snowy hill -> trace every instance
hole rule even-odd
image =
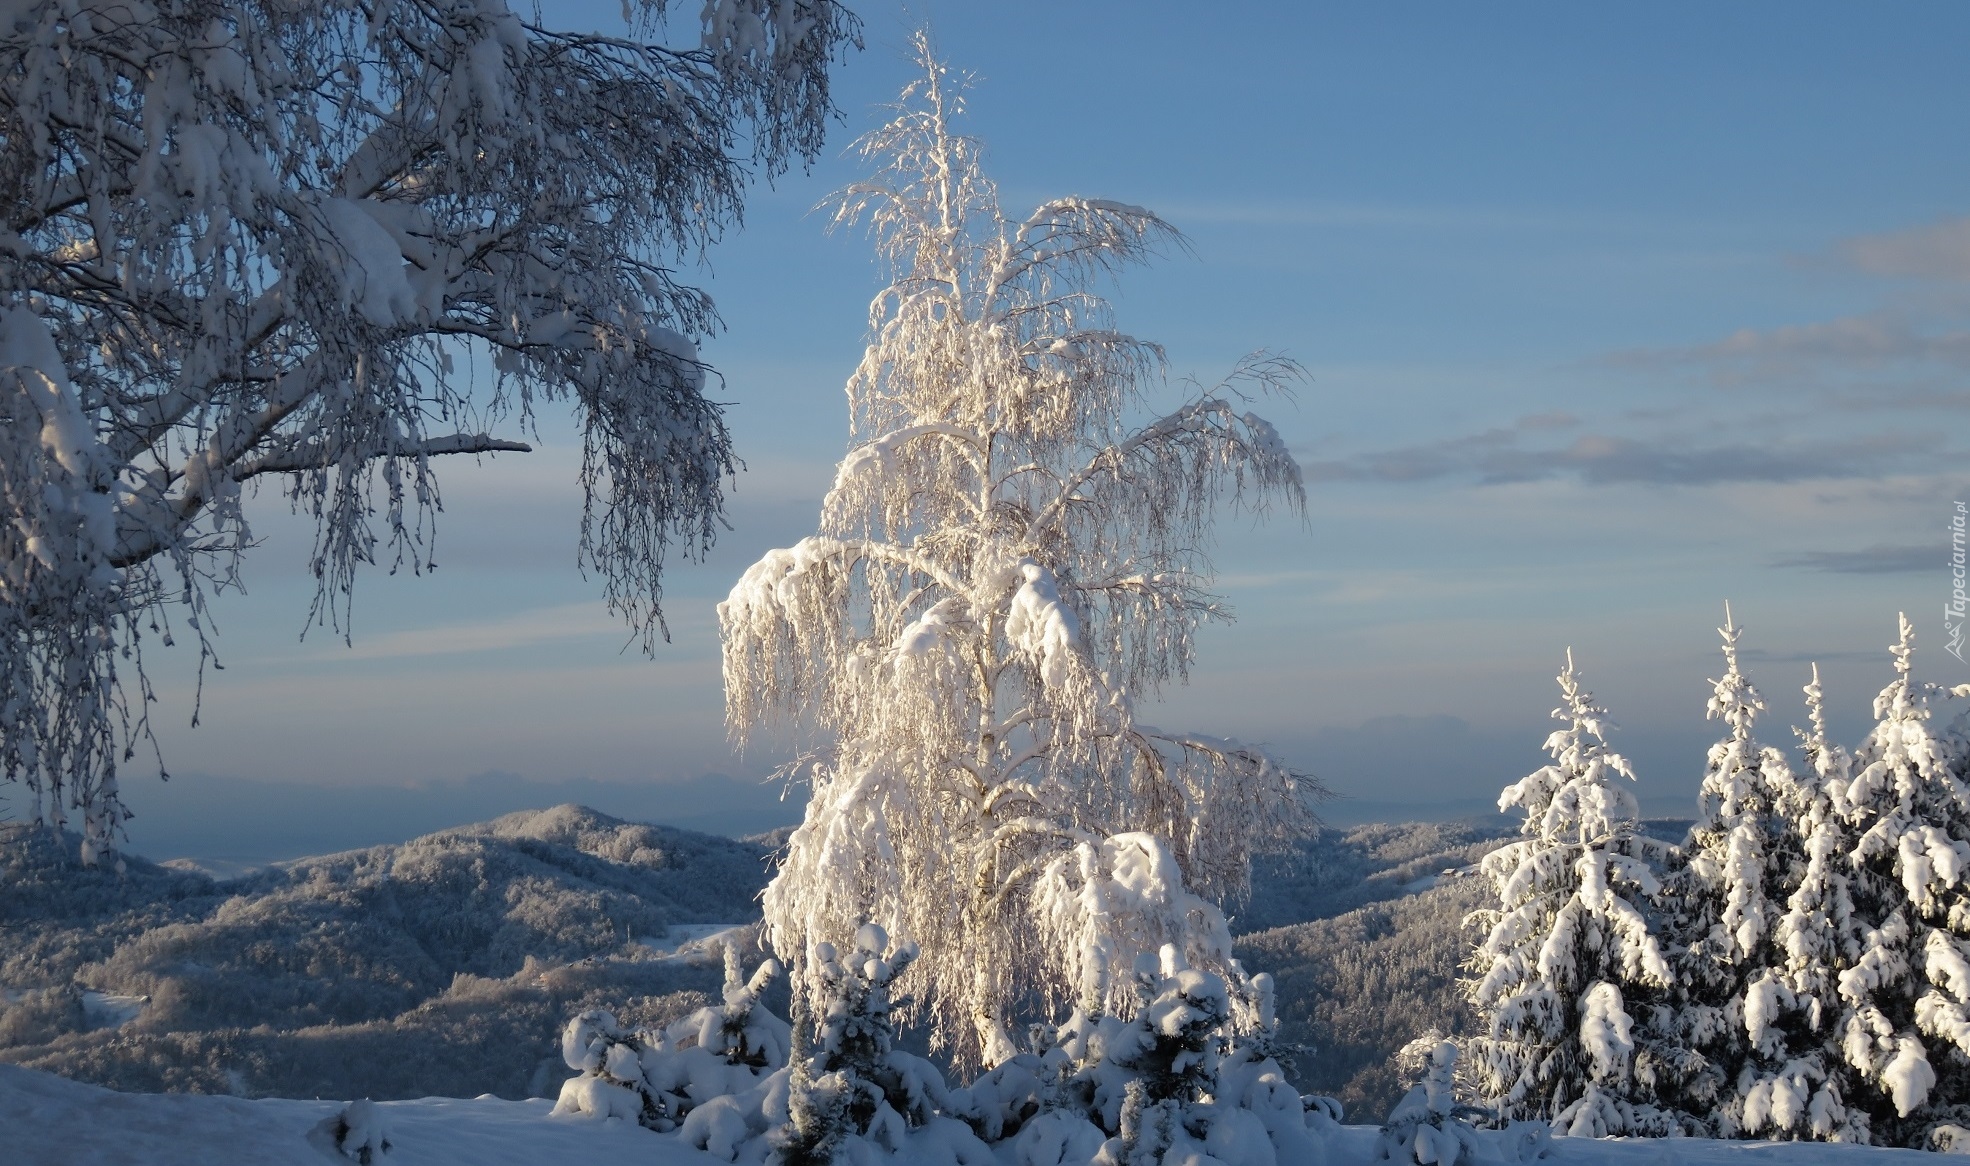
[[[448,830],[400,844],[294,861],[230,882],[132,860],[125,874],[82,869],[47,836],[21,832],[0,849],[0,953],[0,1059],[118,1088],[255,1095],[396,1097],[550,1094],[562,1075],[553,1043],[566,1018],[584,1007],[607,1006],[628,1018],[667,1019],[697,1007],[720,980],[715,967],[665,950],[706,932],[757,918],[754,897],[765,881],[765,845],[622,821],[577,806],[563,806]]]
[[[1501,818],[1483,822],[1370,824],[1343,830],[1326,827],[1289,853],[1263,857],[1256,865],[1252,901],[1234,914],[1238,956],[1250,970],[1271,972],[1277,983],[1282,1038],[1299,1088],[1340,1099],[1351,1121],[1380,1120],[1410,1084],[1393,1068],[1394,1053],[1429,1028],[1454,1037],[1468,1024],[1467,1009],[1456,986],[1457,968],[1471,944],[1459,927],[1462,916],[1492,892],[1488,881],[1468,875],[1483,855],[1517,833],[1515,824]]]
[[[1379,1120],[1412,1084],[1394,1066],[1396,1051],[1431,1028],[1453,1039],[1468,1031],[1472,1019],[1456,982],[1471,943],[1460,922],[1469,911],[1496,901],[1488,879],[1466,876],[1443,879],[1411,896],[1377,901],[1332,918],[1291,925],[1239,937],[1236,953],[1250,970],[1271,972],[1277,982],[1282,1041],[1311,1051],[1292,1057],[1296,1083],[1301,1089],[1337,1097],[1353,1121]]]

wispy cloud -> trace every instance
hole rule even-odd
[[[1860,663],[1883,662],[1887,659],[1886,653],[1879,651],[1835,650],[1816,652],[1781,652],[1752,648],[1742,648],[1739,654],[1746,660],[1761,663],[1779,663],[1800,664],[1844,662]]]
[[[1959,329],[1927,329],[1901,313],[1879,312],[1767,329],[1741,329],[1717,341],[1693,346],[1622,351],[1611,355],[1610,362],[1640,369],[1670,366],[1709,366],[1732,379],[1796,378],[1805,371],[1828,365],[1876,367],[1910,363],[1937,363],[1970,368],[1970,331]]]
[[[370,660],[421,657],[494,651],[534,646],[580,638],[608,636],[627,641],[630,634],[625,624],[595,602],[526,610],[492,620],[399,631],[356,642],[353,648],[340,654],[341,659]]]
[[[1893,546],[1876,545],[1859,551],[1809,551],[1773,559],[1772,566],[1844,574],[1885,574],[1910,573],[1939,570],[1945,554],[1934,545]]]
[[[1707,344],[1611,352],[1608,363],[1644,370],[1703,370],[1715,384],[1779,384],[1828,388],[1866,388],[1871,397],[1898,396],[1902,408],[1961,408],[1957,393],[1930,391],[1938,380],[1958,380],[1970,363],[1970,327],[1966,327],[1967,302],[1961,289],[1932,286],[1926,290],[1904,290],[1880,309],[1776,327],[1745,327]],[[1970,282],[1970,217],[1845,239],[1824,255],[1800,261],[1891,278]],[[1881,375],[1912,384],[1882,391]]]
[[[1281,199],[1170,199],[1150,199],[1150,208],[1179,226],[1202,223],[1279,227],[1305,227],[1388,228],[1418,230],[1483,230],[1510,231],[1569,229],[1606,229],[1607,222],[1567,211],[1514,208],[1493,208],[1416,204],[1360,203]]]
[[[1700,445],[1683,436],[1641,438],[1606,434],[1584,434],[1561,446],[1527,440],[1535,428],[1522,421],[1513,426],[1340,460],[1314,462],[1305,468],[1312,480],[1408,482],[1464,477],[1488,485],[1572,477],[1591,484],[1634,483],[1704,485],[1738,482],[1782,483],[1820,479],[1876,478],[1911,469],[1913,463],[1933,461],[1943,448],[1937,434],[1885,434],[1839,440]]]
[[[1970,280],[1970,217],[1962,217],[1905,230],[1860,236],[1843,241],[1836,249],[1836,255],[1849,266],[1869,274],[1892,277],[1916,277],[1955,280]]]

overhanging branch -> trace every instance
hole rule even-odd
[[[454,454],[479,454],[497,452],[532,452],[532,447],[526,443],[494,438],[484,434],[454,434],[417,442],[401,442],[376,445],[360,451],[357,457],[364,462],[383,457],[415,457]],[[239,482],[264,473],[299,472],[330,468],[341,460],[340,452],[326,445],[313,445],[279,452],[243,464],[232,473]]]

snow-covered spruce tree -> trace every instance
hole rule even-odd
[[[697,46],[564,33],[528,23],[502,0],[359,2],[29,0],[0,15],[0,510],[0,779],[26,785],[25,814],[81,829],[90,859],[112,845],[124,818],[117,771],[148,738],[142,647],[173,640],[168,608],[209,656],[207,596],[233,582],[249,539],[241,487],[270,475],[317,524],[315,618],[341,625],[358,563],[430,567],[436,457],[526,449],[488,431],[551,405],[571,408],[584,431],[582,562],[606,579],[609,602],[650,638],[661,626],[656,583],[668,549],[701,552],[714,532],[733,458],[693,343],[717,323],[706,295],[675,280],[668,264],[705,246],[738,217],[748,166],[770,172],[817,153],[830,109],[827,68],[857,27],[831,0],[709,0]],[[655,35],[668,0],[636,0],[638,36]]]
[[[1802,744],[1807,768],[1787,787],[1775,789],[1775,808],[1785,820],[1795,873],[1793,888],[1774,927],[1774,939],[1782,953],[1777,989],[1767,987],[1756,1015],[1786,1031],[1791,1057],[1781,1071],[1744,1093],[1742,1132],[1760,1137],[1811,1137],[1824,1140],[1868,1142],[1868,1115],[1845,1104],[1852,1074],[1838,1047],[1838,1030],[1846,1008],[1838,987],[1841,975],[1863,958],[1864,942],[1850,887],[1855,836],[1844,815],[1852,759],[1827,733],[1819,675],[1816,664],[1805,690],[1810,728],[1795,731]]]
[[[1420,1081],[1391,1110],[1381,1130],[1381,1159],[1419,1166],[1463,1166],[1468,1162],[1532,1162],[1544,1157],[1544,1129],[1503,1134],[1480,1132],[1474,1120],[1489,1126],[1498,1117],[1488,1109],[1458,1102],[1458,1045],[1439,1039],[1426,1055]]]
[[[1739,629],[1727,607],[1721,634],[1726,668],[1713,685],[1705,716],[1724,723],[1730,734],[1711,748],[1698,797],[1697,819],[1665,882],[1662,935],[1676,979],[1669,1001],[1689,1064],[1682,1083],[1680,1106],[1723,1136],[1762,1132],[1789,1133],[1807,1123],[1808,1098],[1797,1090],[1816,1073],[1798,1060],[1816,1045],[1816,1033],[1797,1010],[1784,978],[1786,959],[1775,931],[1785,903],[1803,875],[1785,809],[1801,800],[1797,783],[1782,752],[1758,745],[1752,730],[1765,703],[1738,666]]]
[[[772,943],[783,954],[838,940],[869,919],[922,944],[912,975],[915,1006],[962,1064],[997,1063],[1011,1055],[1008,1012],[1094,998],[1106,1010],[1132,1008],[1131,955],[1176,941],[1194,964],[1232,974],[1212,938],[1223,922],[1207,900],[1244,890],[1252,851],[1304,829],[1314,785],[1255,749],[1221,739],[1161,731],[1135,719],[1130,697],[1185,674],[1197,625],[1228,614],[1207,587],[1209,524],[1220,503],[1303,505],[1300,471],[1273,428],[1240,405],[1241,385],[1280,390],[1302,374],[1292,361],[1260,355],[1243,361],[1226,384],[1194,390],[1178,410],[1140,425],[1130,422],[1162,351],[1115,330],[1095,284],[1180,238],[1167,223],[1137,206],[1077,197],[1048,200],[1022,220],[1004,216],[973,141],[954,132],[963,94],[921,35],[915,45],[924,76],[906,89],[894,119],[861,142],[877,173],[842,193],[836,223],[868,222],[893,278],[871,306],[873,338],[849,385],[852,446],[821,509],[820,532],[751,566],[720,607],[728,723],[740,742],[776,719],[806,727],[824,745],[798,763],[813,797],[764,901]],[[1091,970],[1034,924],[1035,888],[1045,877],[1092,899],[1113,882],[1113,862],[1161,864],[1174,874],[1146,915],[1114,919],[1116,959]]]
[[[1091,1153],[1096,1166],[1139,1166],[1196,1161],[1200,1152],[1222,1162],[1317,1161],[1322,1155],[1318,1134],[1332,1130],[1340,1111],[1330,1098],[1301,1098],[1269,1052],[1276,1033],[1270,976],[1238,977],[1244,1000],[1222,976],[1189,967],[1175,944],[1166,944],[1157,955],[1138,954],[1131,974],[1137,1004],[1129,1018],[1073,1012],[1039,1062],[1047,1080],[1055,1082],[1046,1112],[1020,1132],[1014,1152],[1031,1161],[1082,1161]],[[1083,1153],[1055,1155],[1054,1148],[1079,1146]],[[1234,1027],[1245,1035],[1227,1042],[1224,1033]]]
[[[1843,1055],[1857,1078],[1844,1101],[1865,1112],[1874,1141],[1884,1144],[1924,1146],[1937,1123],[1970,1124],[1970,906],[1970,789],[1962,779],[1966,755],[1960,731],[1938,732],[1931,720],[1943,689],[1911,680],[1913,628],[1904,614],[1894,652],[1896,677],[1875,700],[1876,725],[1855,756],[1845,794],[1847,824],[1857,835],[1848,859],[1852,872],[1848,890],[1860,929],[1861,955],[1837,977],[1844,1010],[1836,1032]]]
[[[563,1061],[580,1075],[564,1082],[555,1112],[603,1118],[633,1118],[648,1128],[668,1132],[710,1102],[747,1095],[785,1072],[792,1038],[786,1022],[772,1015],[758,1000],[766,987],[782,971],[777,961],[768,959],[746,977],[736,944],[725,944],[725,978],[721,1004],[698,1009],[661,1031],[624,1029],[607,1010],[587,1010],[571,1020],[562,1034]],[[699,1128],[721,1125],[714,1133],[727,1136],[734,1124],[738,1132],[732,1144],[768,1127],[768,1119],[755,1113],[751,1129],[745,1124],[744,1107],[728,1104],[719,1111],[697,1117]],[[696,1143],[702,1148],[707,1142],[702,1133]]]
[[[1637,834],[1638,805],[1626,782],[1634,780],[1628,761],[1606,748],[1607,714],[1581,686],[1570,652],[1558,678],[1564,702],[1552,715],[1568,724],[1545,742],[1555,761],[1502,791],[1499,808],[1524,810],[1522,838],[1487,855],[1482,865],[1502,897],[1499,910],[1476,912],[1468,921],[1489,931],[1471,957],[1469,994],[1484,1030],[1469,1043],[1472,1074],[1491,1105],[1508,1118],[1551,1118],[1557,1132],[1591,1136],[1662,1133],[1678,1125],[1678,1115],[1659,1106],[1675,1068],[1658,1050],[1672,1039],[1665,1008],[1654,1008],[1673,977],[1640,905],[1659,890],[1649,860],[1660,860],[1659,846]]]
[[[773,1134],[774,1160],[788,1166],[827,1166],[831,1163],[873,1161],[872,1151],[924,1162],[962,1157],[966,1161],[989,1161],[990,1153],[966,1124],[949,1116],[953,1100],[940,1071],[925,1059],[894,1048],[893,985],[917,957],[917,947],[907,942],[892,943],[883,928],[869,923],[857,931],[852,949],[844,953],[825,942],[816,944],[808,962],[816,981],[812,999],[820,1006],[812,1024],[812,1043],[794,1050],[799,1061],[790,1081],[787,1124]]]
[[[724,980],[721,1005],[699,1009],[666,1030],[666,1037],[675,1049],[698,1048],[731,1064],[766,1071],[788,1063],[790,1034],[787,1024],[767,1011],[759,999],[767,986],[783,972],[778,960],[765,959],[749,978],[745,975],[739,944],[728,939],[723,945]]]

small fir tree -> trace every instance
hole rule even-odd
[[[811,1033],[811,1041],[796,1049],[789,1089],[787,1124],[776,1139],[778,1160],[788,1166],[816,1166],[833,1161],[854,1143],[909,1157],[913,1132],[957,1108],[941,1072],[927,1060],[894,1048],[893,986],[918,956],[918,948],[905,940],[892,943],[882,927],[869,923],[858,929],[852,950],[840,952],[832,944],[818,943],[810,953],[811,973],[804,988],[796,984],[797,999],[804,996],[801,1039]],[[947,1119],[946,1139],[963,1126]],[[966,1133],[965,1140],[985,1149]]]
[[[747,978],[736,943],[726,942],[723,1004],[700,1008],[663,1030],[624,1029],[609,1011],[587,1010],[572,1020],[563,1032],[563,1060],[580,1075],[564,1083],[556,1112],[603,1116],[633,1116],[647,1128],[669,1132],[705,1103],[751,1091],[787,1065],[791,1036],[787,1023],[772,1015],[760,1002],[760,995],[782,969],[776,960],[767,959]]]
[[[1486,1147],[1474,1121],[1489,1122],[1496,1118],[1492,1111],[1457,1102],[1458,1047],[1448,1040],[1438,1040],[1430,1049],[1419,1081],[1391,1111],[1382,1129],[1379,1153],[1381,1160],[1430,1166],[1457,1166],[1486,1157]]]
[[[1502,896],[1499,910],[1476,912],[1469,922],[1489,927],[1469,966],[1478,975],[1467,988],[1485,1031],[1470,1044],[1474,1078],[1504,1117],[1550,1117],[1561,1130],[1594,1135],[1665,1132],[1676,1122],[1656,1104],[1658,1033],[1636,1025],[1629,1007],[1657,999],[1673,976],[1639,905],[1659,889],[1649,863],[1652,844],[1637,833],[1638,805],[1626,782],[1634,780],[1628,761],[1606,748],[1607,714],[1582,687],[1570,653],[1559,679],[1564,702],[1552,715],[1568,724],[1545,742],[1555,761],[1502,791],[1499,808],[1525,811],[1521,839],[1489,854],[1482,865]]]
[[[1245,977],[1234,962],[1232,980],[1189,966],[1177,946],[1167,943],[1158,954],[1137,956],[1130,977],[1136,998],[1130,1017],[1092,1016],[1076,1008],[1039,1062],[1048,1076],[1059,1083],[1052,1089],[1051,1122],[1032,1122],[1015,1148],[1022,1160],[1056,1161],[1038,1146],[1080,1144],[1094,1151],[1094,1166],[1154,1166],[1195,1162],[1200,1152],[1225,1162],[1319,1160],[1319,1136],[1333,1128],[1340,1109],[1331,1099],[1303,1097],[1290,1086],[1270,1050],[1277,1034],[1269,975]]]

